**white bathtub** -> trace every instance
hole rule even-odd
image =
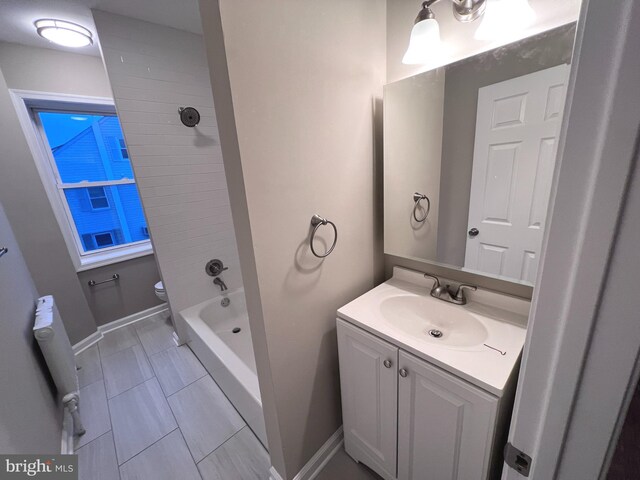
[[[251,336],[245,298],[243,288],[227,294],[231,302],[226,308],[221,306],[222,295],[181,311],[180,314],[187,325],[189,337],[188,344],[262,443],[267,447],[266,433]],[[233,334],[233,328],[241,328],[240,332]]]

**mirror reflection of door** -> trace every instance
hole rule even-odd
[[[534,283],[536,276],[556,155],[557,143],[564,105],[569,65],[561,65],[484,87],[479,90],[467,238],[464,268]]]

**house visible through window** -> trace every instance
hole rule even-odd
[[[93,210],[108,209],[110,206],[104,187],[88,187],[86,190]]]
[[[79,257],[91,260],[92,256],[106,249],[113,250],[114,258],[126,253],[126,247],[140,243],[150,245],[146,222],[137,189],[126,145],[118,118],[115,114],[96,113],[78,110],[56,110],[32,108],[33,116],[50,150],[48,159],[63,209],[76,241]]]
[[[93,238],[97,247],[100,248],[114,245],[114,240],[113,235],[109,232],[102,232],[104,233],[93,234]]]
[[[122,158],[128,160],[129,158],[127,147],[123,138],[118,139],[119,142],[120,154]]]

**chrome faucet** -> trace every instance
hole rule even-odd
[[[229,289],[228,288],[224,282],[220,277],[216,277],[213,281],[213,283],[219,287],[220,287],[221,291],[222,292],[223,292]]]
[[[425,272],[424,277],[434,279],[434,284],[430,292],[430,295],[435,298],[451,303],[459,305],[463,305],[467,303],[466,297],[464,294],[464,289],[477,290],[477,287],[469,284],[460,284],[454,291],[450,285],[441,285],[439,278]]]

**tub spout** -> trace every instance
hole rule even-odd
[[[224,282],[220,277],[216,277],[213,281],[213,283],[219,287],[220,287],[221,291],[223,292],[227,290],[228,290],[228,288]]]

